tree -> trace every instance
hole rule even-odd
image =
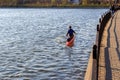
[[[87,0],[82,0],[82,5],[87,5]]]
[[[63,0],[63,3],[64,5],[67,4],[68,0]]]
[[[56,0],[53,0],[51,1],[52,3],[53,6],[56,2]]]

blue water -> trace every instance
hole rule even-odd
[[[96,26],[98,23],[98,21],[102,14],[108,10],[106,9],[48,9],[42,8],[40,9],[0,9],[0,80],[26,80],[24,79],[31,80],[83,80],[87,65],[89,56],[93,45],[95,41],[96,33]],[[73,26],[72,27],[76,32],[75,45],[71,48],[65,46],[66,36],[65,37],[69,25]]]

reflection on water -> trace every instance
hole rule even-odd
[[[102,13],[106,11],[106,9],[0,9],[0,62],[0,80],[83,80],[89,56],[89,54],[91,50],[91,46],[93,43],[95,39],[95,34],[97,21],[99,17]],[[73,29],[75,30],[77,34],[75,39],[75,43],[74,47],[70,48],[65,46],[66,38],[66,33],[69,25],[72,25]]]

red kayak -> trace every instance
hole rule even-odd
[[[71,47],[74,45],[74,39],[76,38],[72,37],[69,41],[66,41],[66,46]]]

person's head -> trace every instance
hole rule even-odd
[[[69,26],[69,30],[70,29],[73,27]]]

